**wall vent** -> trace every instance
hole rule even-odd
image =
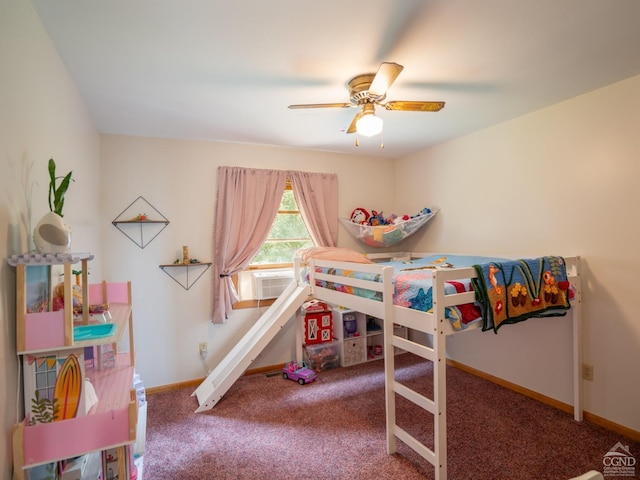
[[[254,281],[254,289],[257,300],[261,300],[277,298],[293,280],[293,272],[289,270],[290,271],[262,271],[253,273]]]

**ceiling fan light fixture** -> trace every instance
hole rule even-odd
[[[445,102],[441,101],[386,101],[388,90],[403,69],[403,66],[392,62],[382,62],[377,72],[373,73],[362,74],[352,78],[348,83],[350,103],[297,104],[289,105],[289,109],[326,108],[334,108],[361,107],[360,111],[353,117],[349,125],[344,131],[348,134],[355,133],[369,137],[383,133],[383,120],[375,115],[375,104],[386,110],[417,112],[436,112],[444,108]],[[359,141],[356,137],[356,146]]]
[[[370,104],[370,108],[365,108],[369,105],[365,105],[362,116],[356,121],[356,130],[358,134],[369,137],[376,135],[381,133],[383,128],[383,119],[375,115],[374,107]]]

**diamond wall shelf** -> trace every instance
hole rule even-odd
[[[169,220],[163,215],[151,204],[144,197],[139,196],[112,221],[112,224],[133,242],[143,249],[161,233],[169,225]]]

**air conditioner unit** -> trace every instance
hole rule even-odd
[[[253,273],[254,281],[254,288],[256,299],[260,300],[277,298],[293,280],[293,271],[262,271]]]

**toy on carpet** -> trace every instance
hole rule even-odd
[[[283,369],[283,379],[289,379],[295,381],[302,385],[313,382],[317,377],[317,373],[305,366],[304,363],[300,364],[296,360],[288,362]]]

